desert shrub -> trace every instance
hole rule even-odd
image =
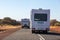
[[[55,23],[55,26],[60,26],[60,25],[59,21],[58,23]]]
[[[54,24],[58,22],[54,19],[55,20],[51,20],[50,23],[50,25],[52,26],[56,25]]]
[[[51,26],[60,26],[60,22],[56,20],[51,20],[50,23]]]
[[[4,19],[0,19],[0,25],[6,25],[4,24],[13,25],[21,25],[20,22],[16,21],[17,20],[12,19],[9,17],[5,17]]]

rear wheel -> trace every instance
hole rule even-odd
[[[32,33],[34,33],[36,32],[32,30]]]
[[[43,32],[43,33],[47,33],[49,31],[46,30],[44,31]]]

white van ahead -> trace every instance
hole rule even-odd
[[[36,32],[40,32],[41,31],[45,32],[49,31],[50,27],[50,10],[48,9],[32,9],[31,14],[31,23],[30,24],[32,29],[32,33]]]
[[[29,19],[24,18],[26,19],[21,19],[22,28],[30,28],[30,23]]]

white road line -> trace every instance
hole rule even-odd
[[[39,33],[38,35],[40,38],[38,39],[42,40],[45,40]]]

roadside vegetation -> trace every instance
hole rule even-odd
[[[55,19],[53,20],[51,20],[50,23],[51,26],[60,26],[60,22]]]
[[[55,20],[51,20],[50,23],[50,31],[57,33],[60,33],[60,22],[54,19]]]
[[[10,17],[6,17],[2,19],[0,19],[0,31],[3,31],[7,29],[16,28],[21,27],[21,25],[20,21],[16,21],[16,20],[10,18]]]
[[[0,40],[1,40],[5,37],[13,33],[13,32],[17,32],[16,31],[21,29],[21,25],[20,21],[16,21],[16,20],[10,18],[10,17],[6,17],[2,19],[0,19]]]
[[[6,25],[15,25],[13,26],[17,25],[21,25],[20,22],[21,21],[17,21],[13,19],[10,18],[10,17],[6,17],[2,19],[0,19],[0,24],[1,26]]]

